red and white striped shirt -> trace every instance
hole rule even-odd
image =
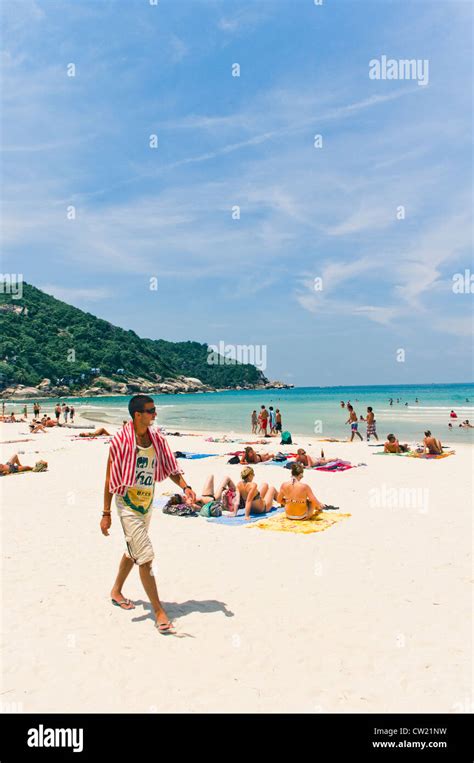
[[[110,445],[110,469],[109,492],[120,495],[124,495],[127,488],[134,485],[136,465],[136,453],[137,449],[135,431],[131,420],[112,438]],[[167,441],[156,429],[148,428],[150,439],[156,454],[154,476],[155,482],[164,480],[171,474],[183,474]]]

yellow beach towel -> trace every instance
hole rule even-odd
[[[308,520],[291,520],[287,518],[285,514],[279,514],[271,518],[267,519],[248,525],[249,528],[257,528],[265,530],[270,530],[282,532],[286,532],[301,533],[305,534],[323,531],[342,520],[352,515],[350,514],[335,513],[327,514],[323,513]]]
[[[449,451],[438,455],[426,454],[414,452],[411,452],[407,454],[410,457],[429,459],[441,459],[455,454],[455,451]]]

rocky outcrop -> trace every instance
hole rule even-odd
[[[88,397],[118,395],[131,395],[139,393],[150,394],[178,394],[219,391],[214,387],[206,385],[197,378],[182,376],[162,379],[158,374],[156,380],[152,381],[141,377],[129,377],[119,381],[103,376],[96,377],[91,386],[72,391],[66,385],[52,385],[50,379],[45,379],[36,387],[27,387],[23,385],[13,385],[0,392],[0,398],[59,397]],[[235,390],[256,389],[285,389],[295,386],[276,381],[274,382],[264,382],[254,385],[248,384],[236,386]]]
[[[35,397],[40,397],[43,395],[42,391],[35,387],[26,386],[22,385],[16,385],[7,388],[2,391],[1,396],[3,398],[19,398],[19,399]]]

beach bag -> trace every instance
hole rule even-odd
[[[218,517],[222,516],[222,506],[220,502],[213,500],[203,505],[199,515],[207,518],[212,517]]]
[[[237,464],[241,461],[240,460],[238,456],[232,456],[228,461],[227,463],[230,464]]]
[[[180,516],[197,516],[196,511],[190,506],[186,504],[180,504],[168,505],[168,504],[162,509],[163,513],[171,515]]]
[[[280,444],[285,445],[287,445],[292,444],[292,440],[291,433],[288,431],[283,431],[282,436]]]

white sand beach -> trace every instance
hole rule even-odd
[[[134,611],[124,611],[110,604],[110,591],[124,547],[122,530],[114,511],[110,537],[104,537],[99,530],[108,446],[103,442],[74,439],[75,430],[54,429],[45,434],[29,435],[27,424],[0,424],[1,462],[18,452],[22,463],[33,465],[40,457],[49,461],[49,471],[1,478],[2,626],[2,708],[28,712],[320,712],[467,712],[471,707],[472,446],[456,445],[456,455],[439,460],[375,456],[376,449],[364,443],[321,443],[316,438],[294,437],[296,443],[314,452],[367,464],[341,473],[309,472],[304,476],[320,499],[352,515],[324,531],[305,535],[209,523],[205,519],[167,516],[155,508],[150,530],[155,552],[154,568],[162,601],[176,624],[178,637],[159,635],[136,569],[131,572],[123,593],[137,603]],[[206,474],[239,476],[240,465],[227,465],[228,452],[242,448],[239,444],[209,443],[201,436],[169,437],[172,449],[219,454],[214,458],[182,462],[187,481],[200,493]],[[257,482],[267,481],[278,487],[290,474],[282,466],[255,466]],[[389,501],[404,501],[404,488],[411,488],[411,506],[395,507]],[[175,488],[169,480],[156,486],[156,497]],[[283,450],[277,439],[256,450]]]

